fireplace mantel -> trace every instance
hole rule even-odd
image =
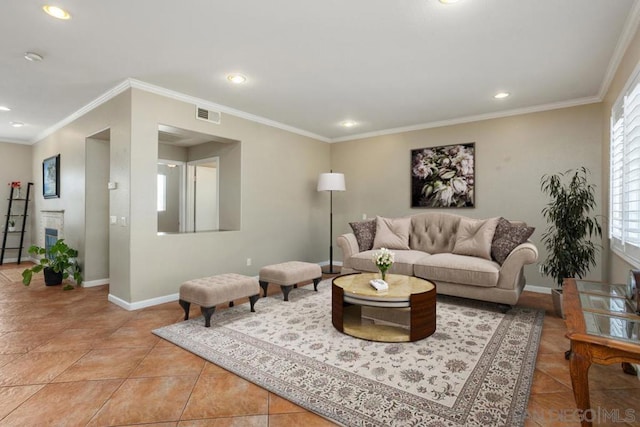
[[[41,218],[39,230],[38,235],[38,246],[45,247],[45,229],[52,229],[57,231],[57,238],[60,239],[64,238],[64,210],[41,210]]]

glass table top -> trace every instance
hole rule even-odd
[[[609,284],[580,280],[576,280],[576,284],[584,318],[587,334],[617,339],[629,342],[638,343],[640,339],[640,317],[634,309],[635,301],[630,299],[631,291],[626,284]]]
[[[612,297],[603,295],[599,295],[580,293],[580,300],[583,310],[602,312],[610,312],[614,313],[635,315],[635,312],[629,300],[623,297]]]
[[[639,339],[640,325],[640,318],[636,319],[608,315],[585,311],[583,310],[586,327],[586,332],[593,335],[608,337],[630,342],[638,343]]]
[[[627,285],[623,284],[607,284],[599,282],[595,282],[579,280],[576,280],[576,284],[578,292],[583,293],[589,293],[601,295],[614,296],[625,298],[631,296],[631,292]]]

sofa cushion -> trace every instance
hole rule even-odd
[[[373,245],[373,249],[385,248],[390,249],[404,250],[409,250],[409,232],[411,224],[411,218],[385,218],[378,216],[376,218],[376,228],[375,237]]]
[[[387,273],[400,274],[411,276],[414,275],[414,264],[424,258],[429,257],[429,255],[424,252],[411,250],[394,250],[394,263]],[[368,250],[370,251],[361,252],[352,256],[350,260],[351,267],[355,270],[369,272],[377,272],[379,271],[373,261],[373,255],[379,251],[375,250]]]
[[[472,219],[463,217],[460,221],[454,247],[452,252],[453,254],[474,256],[484,258],[490,261],[491,257],[491,245],[498,222],[498,218],[494,218],[483,220]]]
[[[535,230],[535,228],[526,226],[526,224],[514,224],[504,218],[500,217],[498,222],[491,247],[491,254],[493,259],[502,265],[508,256],[514,248],[528,240]]]
[[[367,220],[358,222],[353,222],[349,223],[357,240],[360,251],[366,251],[372,249],[376,232],[376,220],[374,219]]]
[[[485,287],[496,287],[498,280],[500,267],[496,262],[478,257],[443,253],[431,255],[420,259],[414,264],[414,276],[438,282],[439,281]]]
[[[411,217],[410,248],[414,250],[418,250],[432,254],[441,253],[451,253],[453,249],[456,239],[458,227],[462,216],[451,214],[431,212],[428,213],[418,214]]]

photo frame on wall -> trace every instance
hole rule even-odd
[[[42,179],[43,177],[43,195],[45,199],[50,198],[60,198],[60,154],[57,155],[48,158],[43,161]]]
[[[411,208],[475,208],[475,143],[470,143],[431,147],[411,150]]]

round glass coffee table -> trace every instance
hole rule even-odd
[[[436,285],[432,282],[416,277],[392,274],[387,274],[385,280],[390,288],[385,291],[378,291],[370,285],[370,280],[380,278],[380,274],[370,273],[355,273],[334,278],[332,282],[332,322],[335,328],[344,333],[356,337],[373,341],[392,342],[416,341],[432,335],[436,328]]]

